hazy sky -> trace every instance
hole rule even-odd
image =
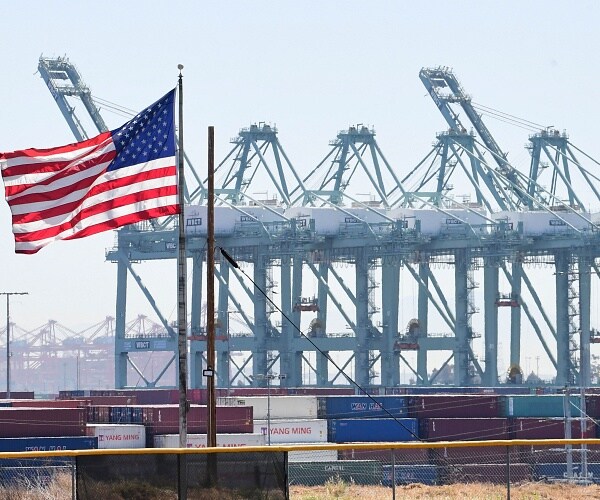
[[[600,105],[597,97],[600,3],[589,1],[416,2],[400,1],[186,1],[168,2],[134,0],[125,2],[52,1],[1,2],[0,52],[3,68],[0,83],[0,150],[57,146],[74,141],[68,126],[36,70],[39,56],[67,56],[78,68],[94,95],[139,111],[176,85],[178,63],[185,64],[185,150],[203,176],[206,164],[206,129],[215,125],[217,162],[230,150],[229,140],[240,128],[262,120],[278,125],[280,140],[297,171],[305,174],[323,158],[337,132],[359,122],[375,127],[379,146],[401,174],[407,172],[429,151],[436,134],[447,126],[417,77],[421,68],[441,65],[451,67],[469,94],[479,103],[568,132],[573,142],[593,157],[600,157],[596,128]],[[52,318],[77,331],[115,313],[116,265],[104,261],[105,250],[114,244],[113,232],[76,241],[54,243],[32,256],[15,256],[8,207],[4,201],[0,205],[0,291],[28,291],[30,296],[11,299],[11,317],[22,327],[32,330]],[[486,118],[489,129],[514,163],[528,168],[527,131]],[[161,266],[161,272],[142,274],[168,317],[174,318],[175,286],[164,286],[164,274],[176,270],[174,261]],[[129,320],[139,313],[151,314],[148,304],[132,291]],[[109,128],[121,126],[124,118],[102,111]]]

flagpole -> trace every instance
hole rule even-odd
[[[178,67],[180,71],[178,81],[179,109],[178,164],[178,202],[179,206],[178,223],[178,314],[177,318],[178,332],[179,390],[179,448],[187,448],[187,319],[186,304],[187,300],[186,267],[186,244],[185,231],[184,208],[185,201],[184,196],[185,185],[184,178],[183,120],[183,77],[181,71],[184,66],[179,63]],[[179,499],[187,499],[187,471],[185,454],[179,454]]]

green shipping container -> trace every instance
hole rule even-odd
[[[335,481],[340,480],[349,483],[364,485],[373,485],[380,484],[382,480],[383,470],[381,462],[372,460],[337,460],[339,461],[302,463],[288,463],[288,476],[290,485],[302,485],[311,486],[324,485],[330,480]]]
[[[501,415],[504,417],[564,417],[564,403],[565,397],[562,395],[516,395],[504,397],[501,404]],[[579,409],[581,405],[580,397],[576,396],[570,396],[570,413],[572,417],[579,417],[580,413]]]

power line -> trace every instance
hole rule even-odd
[[[418,441],[422,441],[418,435],[405,425],[396,417],[383,405],[373,397],[353,379],[343,371],[343,370],[331,357],[328,353],[319,348],[315,342],[303,332],[269,296],[264,290],[259,287],[256,283],[237,263],[222,247],[218,247],[221,253],[231,266],[243,274],[254,286],[271,304],[292,326],[301,336],[309,341],[315,349],[329,361],[348,381],[362,392],[375,403],[390,417],[397,423],[401,425],[404,429]]]
[[[471,101],[472,105],[477,109],[497,116],[501,116],[508,120],[509,120],[529,126],[536,129],[544,129],[548,126],[527,119],[518,117],[509,113],[504,112],[488,106],[478,103]]]

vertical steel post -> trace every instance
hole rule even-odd
[[[581,438],[583,439],[587,437],[587,412],[585,394],[585,387],[586,386],[582,385],[580,391],[580,408],[581,424],[580,422],[581,430]],[[586,482],[588,479],[588,475],[587,444],[581,444],[581,476]]]
[[[186,249],[184,209],[185,202],[184,197],[185,187],[184,168],[183,131],[183,77],[181,72],[183,65],[179,64],[178,69],[180,70],[178,83],[179,105],[178,173],[178,201],[179,205],[178,224],[178,257],[177,261],[178,275],[178,314],[177,318],[178,334],[178,360],[179,382],[179,448],[187,448],[187,314],[186,307],[187,297],[186,274]],[[178,499],[183,500],[187,498],[187,463],[185,454],[178,454]]]
[[[555,255],[556,281],[556,322],[557,344],[557,368],[556,385],[572,384],[572,366],[570,356],[569,296],[569,254],[565,251],[557,251]]]
[[[455,329],[456,346],[454,350],[454,381],[455,385],[462,386],[471,385],[471,381],[469,375],[469,361],[470,363],[469,350],[470,335],[469,326],[468,303],[469,296],[468,291],[468,272],[470,264],[470,254],[468,250],[464,249],[456,249],[455,254],[454,274],[455,280],[455,314],[456,318]]]
[[[10,359],[11,355],[10,348],[10,295],[28,295],[28,292],[0,292],[0,295],[5,295],[6,297],[6,353],[6,399],[10,399],[11,395],[10,384]]]
[[[578,271],[579,277],[579,303],[580,335],[580,364],[579,375],[580,387],[584,388],[591,383],[590,346],[591,281],[591,259],[586,255],[579,256],[579,267]]]
[[[271,385],[270,383],[272,376],[270,375],[266,375],[267,381],[267,390],[268,388],[267,395],[267,424],[268,442],[268,446],[272,445],[271,444],[271,422],[270,399],[270,389]]]
[[[485,355],[485,360],[484,385],[491,387],[498,385],[498,353],[497,349],[498,343],[498,307],[496,302],[498,294],[499,270],[496,259],[492,257],[485,257],[484,262],[484,306],[485,316],[484,331],[485,345],[484,349]]]
[[[565,439],[572,439],[571,417],[570,400],[570,394],[569,387],[565,385],[565,393],[563,401],[563,405],[565,418]],[[566,445],[566,470],[567,480],[570,481],[573,479],[573,468],[572,445],[568,444],[570,445]]]
[[[507,500],[510,500],[510,446],[506,446],[507,452],[507,468],[506,472],[507,484]]]
[[[77,498],[76,483],[77,480],[76,475],[76,471],[77,457],[74,457],[73,461],[71,464],[71,477],[72,485],[71,489],[72,493],[72,500],[76,500]]]
[[[510,366],[515,365],[520,366],[521,360],[521,301],[522,279],[523,272],[522,263],[517,261],[512,263],[511,268],[511,273],[512,277],[511,284],[511,299],[518,301],[518,307],[512,307],[510,312],[511,318],[510,354]]]
[[[419,333],[419,337],[426,338],[428,334],[428,318],[429,298],[427,294],[427,290],[429,281],[429,266],[428,262],[420,262],[418,265],[418,270],[420,281],[418,289],[418,301],[417,305],[418,311]],[[429,385],[429,379],[427,367],[428,355],[427,349],[420,345],[417,354],[417,371],[419,375],[417,378],[417,385]]]
[[[115,389],[124,389],[127,385],[127,372],[128,354],[124,347],[126,327],[127,299],[127,282],[128,278],[127,261],[127,257],[124,248],[126,244],[123,237],[123,230],[117,232],[119,255],[117,267],[116,317],[115,315],[114,356],[115,363],[114,367]]]
[[[396,491],[395,470],[395,451],[393,448],[391,451],[392,458],[391,461],[391,471],[392,491],[392,496],[393,500],[397,499],[396,498]]]
[[[217,428],[216,415],[216,400],[214,372],[215,368],[215,299],[214,295],[215,281],[215,267],[214,246],[215,242],[214,231],[214,126],[208,126],[208,198],[207,265],[207,383],[208,402],[207,441],[207,447],[216,447],[216,432]],[[207,458],[208,473],[207,475],[210,486],[217,486],[217,454],[210,454]]]
[[[10,315],[9,298],[10,296],[7,292],[6,297],[6,353],[6,398],[10,399],[11,395],[10,394]]]

